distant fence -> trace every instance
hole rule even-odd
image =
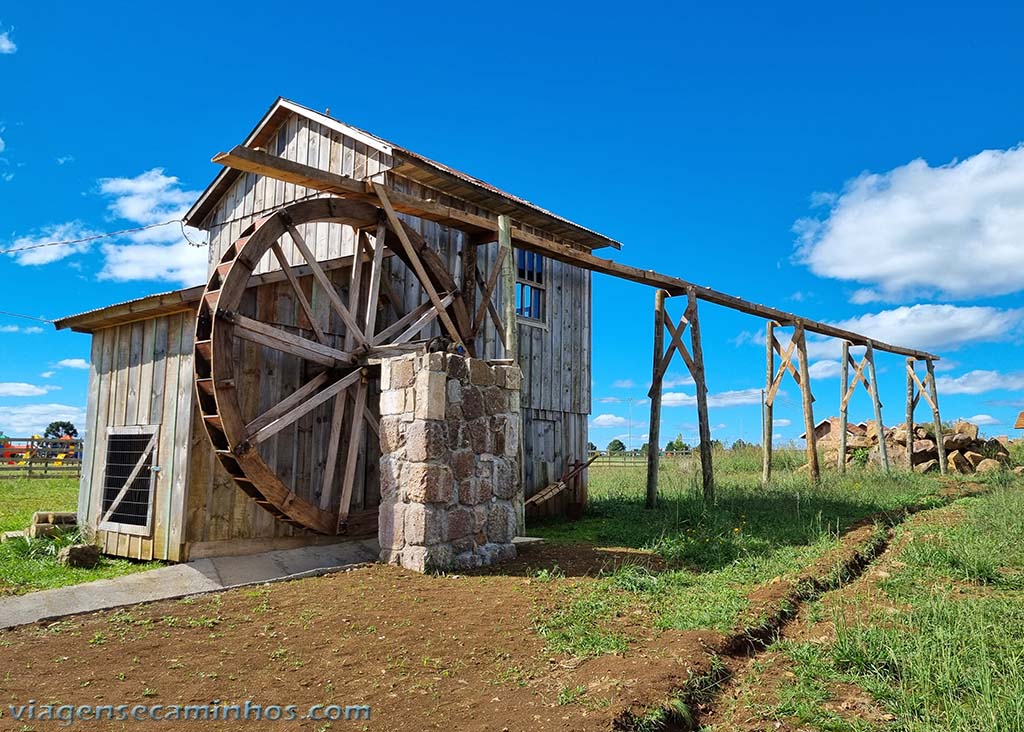
[[[635,451],[618,451],[614,452],[604,451],[596,451],[590,453],[589,457],[596,458],[590,466],[591,468],[610,467],[647,467],[647,452]],[[663,451],[661,455],[662,459],[680,459],[690,457],[693,453],[689,450],[684,451]]]
[[[0,479],[9,478],[45,478],[64,477],[75,478],[80,477],[81,471],[82,441],[36,438],[24,438],[2,437],[0,441]]]

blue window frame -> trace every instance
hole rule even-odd
[[[541,255],[518,249],[516,253],[517,267],[516,298],[516,311],[519,318],[532,321],[545,322],[546,318],[546,306],[545,261]]]

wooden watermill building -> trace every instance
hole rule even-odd
[[[516,247],[522,241],[549,243],[584,253],[618,243],[469,176],[287,100],[278,99],[239,147],[215,159],[226,165],[188,213],[187,223],[209,234],[210,280],[206,285],[148,297],[60,320],[57,327],[93,334],[88,419],[79,507],[80,524],[96,532],[107,554],[137,558],[174,560],[291,546],[374,532],[379,498],[379,382],[373,359],[430,339],[432,347],[462,348],[483,359],[507,359],[504,342],[513,337],[524,378],[521,395],[524,486],[527,497],[547,486],[587,453],[587,420],[591,407],[591,271]],[[564,493],[543,505],[546,512],[561,513],[569,497]]]

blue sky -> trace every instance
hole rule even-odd
[[[945,418],[984,415],[988,434],[1007,434],[1024,402],[1024,374],[1018,362],[1024,318],[1024,150],[1020,8],[972,5],[935,7],[866,3],[827,11],[820,3],[775,8],[757,4],[701,8],[688,4],[634,3],[624,15],[589,4],[350,4],[284,13],[279,3],[74,4],[46,2],[5,7],[0,18],[0,248],[173,219],[219,170],[209,157],[238,143],[278,94],[292,98],[498,185],[625,243],[616,259],[941,354],[940,400]],[[0,254],[0,310],[53,318],[197,281],[204,254],[190,251],[173,227],[52,253],[51,261]],[[653,290],[597,275],[595,285],[592,440],[599,445],[631,432],[638,445],[647,431]],[[11,434],[41,427],[52,417],[80,417],[86,400],[88,337],[0,314],[0,428]],[[764,377],[763,322],[706,304],[701,314],[716,437],[760,440],[759,393]],[[662,434],[694,434],[693,391],[677,361]],[[813,345],[817,416],[837,411],[836,345]],[[887,422],[902,419],[904,388],[901,357],[879,354],[880,381]],[[799,391],[789,382],[775,412],[782,441],[800,434]],[[854,418],[870,416],[863,394],[851,406]],[[669,301],[676,318],[684,303]]]

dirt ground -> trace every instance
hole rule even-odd
[[[251,721],[242,726],[254,730],[493,730],[500,732],[629,728],[630,722],[662,704],[691,680],[714,673],[713,658],[731,656],[739,668],[760,634],[773,631],[790,619],[788,610],[811,582],[855,561],[872,536],[872,526],[864,524],[846,534],[840,548],[792,579],[777,578],[753,592],[749,610],[733,634],[655,630],[645,617],[623,616],[613,621],[632,638],[627,652],[582,660],[548,655],[533,623],[557,603],[566,583],[592,583],[598,573],[628,561],[662,569],[659,558],[639,550],[556,545],[529,546],[518,559],[487,572],[466,576],[423,576],[386,566],[373,565],[345,573],[93,614],[51,624],[0,633],[0,729],[58,729],[56,722],[19,727],[8,716],[6,705],[36,700],[37,704],[208,704],[212,702],[297,705],[301,715],[314,704],[371,705],[370,721]],[[744,720],[722,717],[730,706],[724,700],[743,689],[734,683],[706,712],[708,721],[727,725],[717,729],[785,729],[745,725]],[[135,729],[140,723],[89,722],[89,730]],[[566,577],[557,583],[538,580],[536,570],[557,567]],[[786,683],[782,662],[761,691],[771,694],[771,683]],[[587,703],[565,703],[565,691],[583,688]],[[229,729],[235,725],[221,723],[208,728]],[[803,626],[799,619],[785,628]]]

